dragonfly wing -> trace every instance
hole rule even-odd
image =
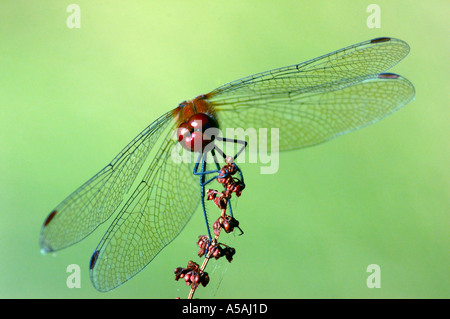
[[[40,235],[40,246],[43,253],[54,251],[67,247],[83,239],[109,218],[120,204],[133,183],[145,160],[163,130],[172,118],[172,113],[168,112],[152,123],[134,139],[104,168],[60,203],[49,215],[43,224]]]
[[[413,85],[406,79],[396,74],[384,73],[364,80],[358,83],[338,90],[321,93],[301,94],[293,94],[284,98],[263,99],[231,104],[227,108],[223,108],[219,114],[219,122],[222,128],[235,127],[246,129],[253,127],[258,135],[260,128],[279,128],[279,150],[291,150],[315,145],[368,125],[377,121],[397,110],[413,99],[415,93]],[[271,145],[270,138],[267,145]]]
[[[282,97],[291,94],[322,92],[338,89],[356,83],[380,73],[384,72],[394,66],[408,54],[410,49],[407,43],[401,40],[392,38],[380,38],[370,40],[347,47],[302,63],[258,73],[226,84],[207,94],[208,100],[213,101],[220,111],[221,105],[227,104],[231,101],[252,100],[260,100],[264,98]]]
[[[93,285],[100,291],[109,291],[131,278],[141,270],[167,245],[179,234],[191,217],[200,201],[199,193],[194,190],[199,190],[199,180],[194,178],[193,171],[193,164],[183,162],[179,163],[173,159],[173,150],[181,144],[174,140],[169,132],[160,149],[150,165],[143,179],[111,225],[92,256],[90,266],[90,275]]]
[[[390,38],[380,38],[359,43],[300,64],[268,71],[238,80],[222,86],[206,95],[215,108],[222,131],[227,128],[253,128],[257,130],[261,128],[279,128],[279,150],[290,150],[315,145],[335,137],[375,122],[406,104],[414,97],[414,87],[409,81],[399,75],[379,73],[391,68],[409,53],[409,45],[401,40]]]

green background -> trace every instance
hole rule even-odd
[[[216,298],[450,298],[449,261],[449,65],[449,1],[376,1],[381,9],[381,29],[369,29],[366,24],[368,1],[75,1],[81,7],[81,29],[69,29],[66,24],[68,1],[3,1],[0,7],[0,298],[162,298],[187,297],[188,290],[183,283],[173,281],[173,269],[194,257],[196,236],[205,231],[200,209],[179,237],[143,271],[127,283],[108,293],[99,293],[91,286],[88,274],[88,260],[108,225],[104,226],[82,242],[54,255],[41,256],[39,252],[38,235],[43,221],[52,208],[105,165],[149,123],[184,100],[207,92],[224,83],[255,73],[300,62],[374,37],[391,36],[405,40],[411,47],[411,54],[391,71],[407,77],[416,87],[416,99],[403,109],[377,124],[316,147],[280,154],[280,168],[276,175],[260,175],[258,165],[244,165],[247,188],[234,210],[246,234],[235,239],[237,253],[216,293]],[[69,289],[66,285],[66,266],[77,263],[81,268],[81,289]],[[381,267],[381,288],[368,289],[366,283],[370,263]],[[213,296],[208,287],[199,296]]]

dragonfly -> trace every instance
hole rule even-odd
[[[279,151],[299,149],[316,145],[376,122],[401,108],[413,99],[415,94],[414,86],[404,76],[386,72],[406,56],[411,50],[405,41],[388,37],[382,37],[355,44],[305,62],[259,73],[225,84],[208,93],[183,102],[157,119],[136,136],[110,163],[77,189],[52,210],[43,223],[40,234],[41,253],[55,252],[81,241],[113,215],[117,214],[92,255],[89,266],[89,271],[92,284],[99,291],[108,291],[122,284],[137,274],[151,262],[163,248],[172,242],[184,228],[200,204],[204,202],[204,189],[208,173],[216,174],[217,156],[207,163],[205,154],[212,152],[204,145],[214,143],[214,139],[205,135],[205,128],[218,128],[223,132],[223,128],[279,128]],[[172,155],[180,146],[196,159],[190,163],[186,161],[174,161]],[[206,217],[205,207],[201,206]],[[214,168],[209,170],[207,164]]]

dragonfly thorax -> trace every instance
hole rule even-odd
[[[216,120],[212,117],[204,113],[198,113],[193,115],[185,122],[179,125],[177,132],[178,140],[184,149],[194,152],[203,152],[208,145],[213,142],[218,132],[218,124]]]

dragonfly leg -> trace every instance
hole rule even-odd
[[[233,139],[225,138],[221,137],[217,137],[218,140],[220,141],[237,144],[241,144],[242,146],[241,148],[233,157],[234,160],[240,155],[247,146],[248,142],[243,140]],[[220,152],[221,154],[224,158],[225,160],[226,156],[221,150]],[[217,147],[215,148],[219,150]]]
[[[221,141],[226,142],[237,144],[241,144],[242,146],[240,150],[233,156],[233,160],[237,160],[236,159],[243,151],[247,146],[249,142],[242,140],[225,138],[221,137],[217,137],[217,139]],[[244,178],[242,172],[239,168],[237,164],[235,163],[237,170],[239,174],[240,178],[241,181],[244,182]],[[221,149],[216,146],[215,148],[221,155],[224,159],[224,161],[227,157],[227,156]]]
[[[220,169],[215,170],[205,171],[206,165],[206,153],[202,153],[204,154],[199,154],[199,156],[197,161],[194,167],[193,174],[197,176],[203,176],[207,174],[209,174],[218,173]],[[198,172],[198,169],[200,161],[202,162],[202,167],[200,172]],[[204,185],[208,184],[212,179],[210,179],[209,182],[204,183]]]
[[[231,201],[228,201],[228,205],[231,218],[232,216],[233,218],[233,215]]]
[[[205,175],[209,173],[210,172],[206,172],[206,153],[202,154],[201,155],[201,162],[202,160],[201,168],[201,172],[196,172],[195,167],[194,170],[194,175],[200,175],[201,198],[202,209],[203,211],[210,243],[212,239],[212,238],[209,227],[208,216],[207,218],[205,203],[205,184],[206,186],[205,179]],[[196,168],[198,169],[198,161],[196,164]],[[211,171],[211,173],[213,172],[217,172],[215,171]]]
[[[212,157],[213,155],[214,162],[218,171],[220,171],[220,167],[215,153],[215,149],[213,148],[211,151]]]

